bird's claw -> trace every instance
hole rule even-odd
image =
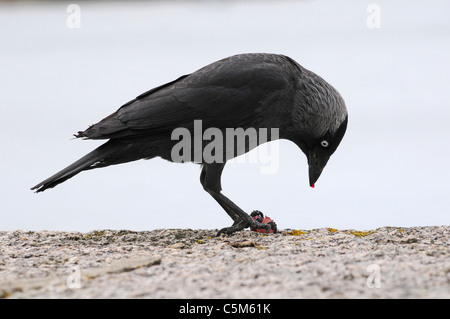
[[[220,229],[216,236],[220,236],[222,234],[230,235],[237,231],[243,230],[249,226],[252,231],[256,231],[262,233],[272,233],[270,232],[277,233],[277,227],[274,221],[267,217],[268,216],[264,217],[260,211],[254,211],[246,218],[239,219],[234,222],[232,226]]]
[[[237,231],[239,231],[249,227],[249,223],[246,221],[242,219],[235,221],[232,226],[220,229],[216,236],[218,236],[218,237],[222,234],[230,235]]]
[[[249,215],[253,218],[254,225],[249,226],[252,231],[256,231],[262,233],[276,233],[277,231],[277,226],[275,222],[270,218],[268,216],[264,216],[261,211],[255,210]]]

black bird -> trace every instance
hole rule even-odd
[[[86,139],[109,139],[107,142],[61,171],[33,187],[38,192],[54,187],[82,171],[142,159],[158,157],[174,162],[172,151],[178,140],[171,138],[175,128],[184,128],[195,135],[195,122],[201,120],[202,133],[209,128],[216,128],[224,132],[228,128],[278,129],[278,136],[270,138],[286,139],[295,143],[307,157],[309,169],[309,184],[313,187],[330,157],[336,150],[346,131],[348,117],[344,100],[334,88],[319,76],[303,67],[287,56],[272,54],[239,54],[218,61],[206,66],[191,74],[182,76],[175,80],[145,92],[121,107],[114,113],[83,131],[78,132],[75,137]],[[229,234],[248,227],[270,231],[270,225],[261,223],[247,214],[221,192],[221,175],[227,159],[246,152],[264,142],[258,139],[256,144],[247,139],[244,148],[236,148],[232,155],[223,155],[223,160],[207,161],[202,159],[195,161],[195,155],[189,158],[202,165],[200,180],[203,187],[220,205],[234,221],[232,226],[221,229],[218,234],[224,233]],[[200,152],[204,149],[206,141],[202,141]]]

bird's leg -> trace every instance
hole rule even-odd
[[[222,229],[218,232],[218,236],[223,233],[227,234],[231,234],[237,231],[250,227],[257,229],[265,229],[268,234],[271,229],[270,224],[264,224],[255,220],[224,195],[221,192],[221,184],[220,179],[225,164],[212,163],[214,164],[205,164],[201,173],[200,180],[205,190],[212,196],[234,221],[233,225]]]
[[[220,178],[224,165],[214,164],[210,164],[208,165],[204,165],[201,174],[200,179],[201,183],[205,190],[215,198],[211,193],[215,191],[219,193],[221,191],[221,187]],[[230,207],[223,202],[218,201],[221,207],[225,210],[232,220],[236,223],[239,221],[239,215],[234,212]],[[208,178],[205,177],[208,176]]]
[[[214,199],[223,207],[225,206],[239,216],[237,220],[235,220],[232,226],[223,228],[216,234],[219,236],[222,234],[231,234],[235,232],[246,228],[251,227],[255,229],[265,229],[268,234],[271,229],[271,224],[264,224],[255,220],[249,215],[246,213],[229,199],[221,193],[209,192]]]

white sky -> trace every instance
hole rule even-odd
[[[286,54],[324,78],[340,91],[349,109],[349,125],[346,136],[313,189],[308,186],[306,158],[294,144],[283,140],[280,144],[280,167],[276,174],[262,175],[258,164],[233,164],[226,167],[222,179],[224,193],[247,212],[259,209],[275,220],[281,229],[294,228],[308,229],[323,227],[367,229],[386,226],[450,225],[449,167],[450,149],[450,61],[450,1],[376,1],[380,9],[380,29],[367,28],[368,6],[374,1],[216,1],[98,2],[81,2],[81,28],[71,29],[66,26],[68,2],[46,3],[0,3],[0,106],[2,122],[0,129],[2,152],[0,159],[0,230],[72,230],[115,229],[148,230],[159,228],[219,228],[231,225],[231,220],[221,208],[202,188],[199,182],[200,168],[192,164],[174,164],[158,159],[136,162],[82,173],[54,189],[36,195],[28,189],[63,168],[102,143],[98,141],[71,140],[72,134],[100,120],[140,93],[229,55],[247,52],[269,52]]]

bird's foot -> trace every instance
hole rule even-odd
[[[277,227],[274,221],[266,216],[265,218],[260,211],[253,211],[250,215],[246,214],[245,216],[240,218],[234,222],[232,226],[223,228],[217,233],[217,236],[224,234],[230,235],[237,231],[243,230],[249,226],[252,231],[256,231],[262,233],[277,233]]]
[[[267,232],[266,228],[255,228],[251,226],[250,227],[251,231],[256,231],[262,233],[277,233],[277,226],[275,222],[270,217],[266,216],[268,215],[264,216],[261,211],[255,210],[250,215],[253,219],[254,220],[264,225],[268,225],[267,224],[271,226],[269,230]]]
[[[236,221],[235,221],[232,226],[223,228],[219,230],[216,236],[218,237],[222,234],[230,235],[234,233],[235,232],[242,230],[248,227],[249,227],[249,223],[245,220],[244,219],[240,219]]]

